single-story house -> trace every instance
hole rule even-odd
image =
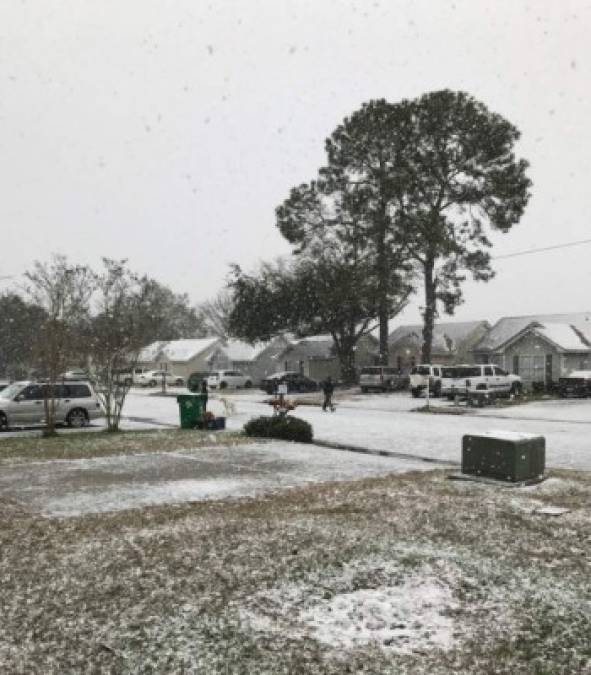
[[[473,348],[482,338],[490,328],[488,321],[482,321],[436,323],[433,330],[431,361],[435,364],[448,364],[465,363],[471,361]],[[421,362],[421,358],[423,339],[423,328],[422,324],[398,326],[389,336],[389,364],[397,368],[402,372],[407,372],[415,365]]]
[[[293,340],[282,352],[277,355],[278,370],[288,370],[297,371],[306,376],[320,382],[330,375],[335,381],[341,379],[341,370],[340,363],[335,351],[334,340],[330,334],[307,337]],[[355,363],[357,370],[365,366],[374,365],[378,354],[378,340],[370,334],[366,334],[358,341],[355,351]]]
[[[574,370],[591,369],[591,311],[582,313],[568,314],[538,315],[501,318],[474,347],[474,360],[479,363],[494,363],[511,372],[520,375],[526,385],[539,384],[548,385]]]
[[[255,385],[269,375],[279,370],[277,357],[291,342],[291,335],[279,335],[268,341],[251,344],[240,340],[229,340],[219,345],[212,362],[213,369],[227,369],[238,370],[251,377],[252,381]]]
[[[194,372],[208,372],[215,369],[215,360],[216,354],[223,341],[215,336],[209,338],[185,339],[166,341],[160,341],[150,344],[139,353],[138,366],[150,369],[165,369],[186,379]]]

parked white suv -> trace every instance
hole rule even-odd
[[[207,380],[207,384],[209,389],[243,388],[248,388],[252,387],[252,379],[241,372],[236,370],[221,370],[211,372]]]
[[[133,380],[134,384],[138,384],[140,386],[146,386],[155,387],[161,384],[164,379],[167,385],[171,385],[182,386],[184,383],[184,378],[175,374],[162,370],[152,370],[139,373],[134,373]]]
[[[421,393],[426,390],[428,384],[430,394],[436,397],[440,395],[441,389],[442,366],[438,365],[425,364],[421,364],[411,368],[410,381],[410,388],[412,396],[416,398],[420,396]]]
[[[446,367],[441,383],[441,393],[451,400],[456,395],[464,396],[472,392],[485,392],[495,395],[502,395],[519,394],[522,390],[522,381],[518,375],[511,374],[496,365],[491,364],[463,365]]]
[[[52,386],[54,391],[56,418],[56,423],[65,423],[72,427],[82,427],[87,425],[89,421],[104,416],[103,410],[90,383],[81,381],[62,383],[52,385],[27,381],[13,383],[0,392],[0,430],[4,430],[10,427],[21,427],[45,423],[45,395],[47,387]]]

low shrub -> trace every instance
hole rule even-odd
[[[312,426],[306,421],[296,417],[288,416],[262,416],[260,417],[251,419],[244,427],[244,432],[248,436],[279,439],[307,443],[312,442],[313,436]]]

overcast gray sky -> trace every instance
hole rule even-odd
[[[35,261],[61,251],[75,261],[97,264],[101,256],[127,257],[131,265],[202,302],[222,287],[230,261],[249,269],[261,259],[289,252],[274,226],[274,210],[294,185],[311,179],[324,160],[323,141],[345,116],[369,99],[381,97],[394,101],[440,88],[464,89],[516,124],[523,134],[517,151],[530,161],[534,192],[525,216],[510,234],[495,237],[497,255],[591,237],[587,192],[591,174],[591,128],[590,65],[591,3],[580,0],[353,1],[327,0],[0,0],[0,224],[2,248],[0,275],[19,275]],[[456,313],[458,319],[495,318],[506,315],[591,309],[591,245],[497,261],[498,277],[488,284],[467,284],[466,302]],[[404,312],[404,320],[417,320],[419,300]]]

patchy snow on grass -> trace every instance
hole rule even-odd
[[[400,653],[407,653],[435,648],[448,649],[454,645],[453,630],[453,620],[448,611],[456,607],[450,589],[433,578],[412,577],[399,586],[374,589],[362,589],[349,593],[340,594],[300,614],[299,618],[312,632],[312,636],[331,647],[348,649],[371,643],[377,644]]]
[[[407,654],[435,649],[449,650],[456,645],[456,628],[453,615],[460,607],[453,591],[457,585],[457,570],[453,562],[439,559],[427,563],[425,559],[415,560],[387,560],[374,557],[353,561],[330,573],[312,574],[304,584],[289,584],[262,591],[254,597],[248,607],[240,607],[239,614],[243,623],[250,631],[275,634],[289,634],[295,638],[311,638],[335,650],[349,650],[372,645],[390,652]]]
[[[46,500],[42,514],[55,517],[70,517],[83,515],[89,513],[101,513],[141,507],[227,497],[233,495],[239,488],[243,488],[243,481],[231,480],[227,479],[193,480],[177,480],[156,484],[150,483],[113,487],[101,490],[77,491]]]

